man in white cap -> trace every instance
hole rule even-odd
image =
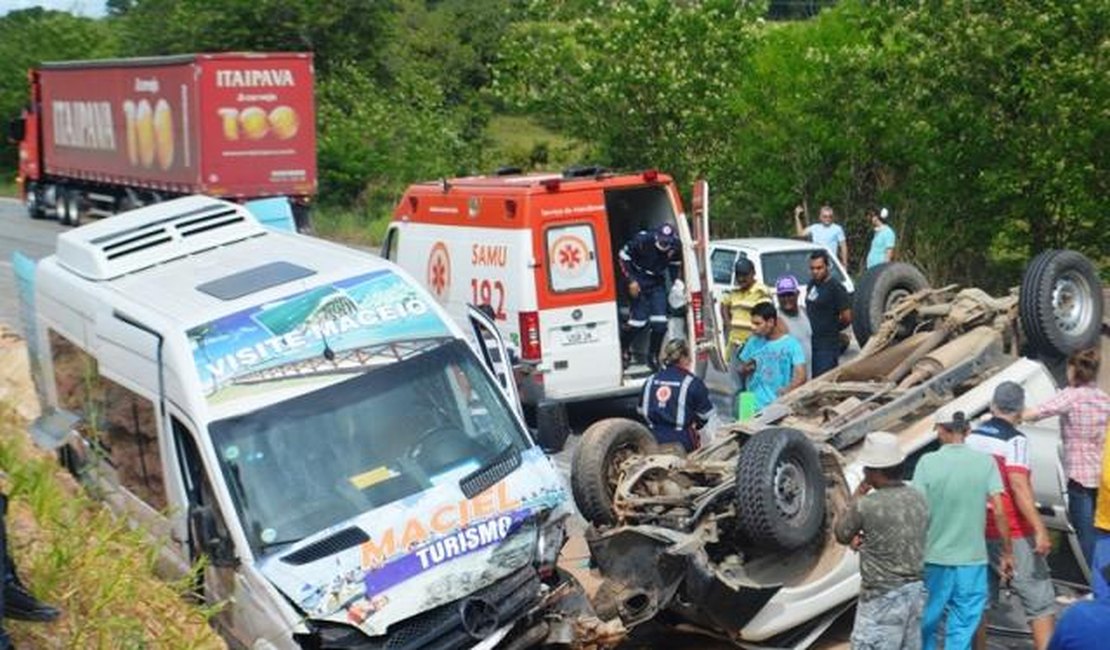
[[[861,552],[861,589],[851,641],[852,648],[883,648],[913,650],[921,648],[921,619],[926,596],[923,580],[925,538],[928,519],[928,508],[923,494],[902,481],[903,454],[894,435],[886,432],[869,433],[859,458],[864,476],[846,508],[837,515],[833,532],[840,543],[850,545]]]

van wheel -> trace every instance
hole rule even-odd
[[[655,440],[650,431],[641,423],[623,418],[608,418],[595,423],[584,432],[573,456],[571,471],[571,484],[574,500],[580,512],[586,520],[597,526],[613,525],[617,522],[612,500],[620,478],[620,465],[633,456],[651,453],[655,448]]]
[[[547,452],[557,452],[562,450],[571,432],[567,410],[565,404],[554,402],[542,402],[535,408],[536,432],[536,442]]]
[[[741,447],[736,470],[736,503],[738,526],[748,541],[761,548],[781,550],[794,550],[808,545],[820,533],[825,517],[826,486],[817,451],[813,444],[802,432],[790,428],[778,427],[764,430],[754,435]]]
[[[853,302],[853,328],[856,339],[862,348],[881,325],[886,312],[907,296],[918,291],[929,288],[929,284],[923,273],[916,267],[906,263],[893,262],[879,265],[867,270],[856,286]],[[914,323],[905,323],[905,331],[899,331],[897,338],[904,338],[912,329]]]
[[[1065,357],[1074,352],[1096,345],[1100,331],[1103,308],[1103,292],[1097,269],[1089,259],[1078,252],[1067,250],[1049,250],[1041,253],[1029,264],[1023,276],[1019,297],[1019,316],[1022,329],[1034,353],[1048,357]]]

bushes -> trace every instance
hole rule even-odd
[[[792,234],[790,211],[796,203],[831,203],[846,221],[855,269],[860,268],[871,235],[862,210],[877,203],[892,208],[900,259],[921,263],[937,283],[956,279],[995,288],[1016,282],[1020,261],[1047,247],[1074,247],[1109,265],[1110,233],[1103,225],[1110,180],[1105,142],[1110,134],[1110,60],[1104,55],[1110,26],[1110,4],[1096,0],[1020,0],[1004,4],[844,2],[805,22],[767,23],[727,2],[671,3],[653,0],[597,5],[565,18],[556,10],[566,1],[539,2],[541,19],[517,27],[516,42],[497,71],[497,91],[508,101],[549,116],[564,129],[597,142],[604,159],[621,168],[668,168],[684,184],[704,173],[714,187],[714,229],[721,235]]]

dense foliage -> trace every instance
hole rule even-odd
[[[792,206],[831,203],[847,222],[855,263],[860,263],[871,235],[861,213],[868,205],[889,205],[901,237],[898,255],[924,265],[936,280],[958,279],[998,286],[1016,279],[1016,267],[1033,252],[1061,245],[1080,249],[1107,265],[1110,237],[1104,215],[1110,193],[1106,142],[1110,123],[1110,4],[1096,0],[1018,0],[1006,3],[952,3],[844,2],[807,22],[777,23],[753,19],[744,2],[637,0],[619,3],[597,2],[589,13],[555,21],[539,19],[513,27],[518,47],[506,49],[508,62],[498,68],[497,90],[508,103],[554,121],[562,128],[599,144],[604,161],[620,167],[663,166],[686,181],[704,174],[715,188],[714,228],[721,234],[790,234]],[[556,15],[565,2],[551,0],[536,15]]]
[[[861,213],[869,205],[889,206],[900,238],[898,256],[923,264],[935,279],[1011,283],[1022,260],[1045,247],[1081,248],[1107,266],[1110,236],[1106,227],[1110,109],[1110,3],[1100,0],[917,3],[847,0],[818,12],[825,1],[669,0],[387,0],[365,3],[290,3],[279,0],[109,0],[109,17],[96,21],[36,9],[0,16],[0,112],[9,116],[23,101],[24,70],[38,60],[225,50],[313,50],[318,70],[321,201],[358,208],[360,213],[383,214],[408,181],[489,169],[502,162],[559,163],[555,150],[619,168],[659,167],[675,174],[684,184],[703,174],[714,191],[714,227],[721,234],[790,234],[792,206],[803,202],[813,217],[820,203],[832,203],[849,229],[854,262],[861,261],[870,235]],[[520,119],[583,142],[583,147],[519,143]],[[491,116],[510,126],[507,133],[489,129]],[[10,165],[14,155],[8,147],[0,164]],[[517,136],[512,153],[499,144]]]

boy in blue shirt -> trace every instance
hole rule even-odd
[[[803,384],[806,377],[806,358],[800,342],[779,326],[777,311],[771,302],[763,302],[754,306],[751,313],[752,335],[741,350],[738,358],[741,376],[746,378],[747,387],[755,396],[757,410],[761,410],[780,396]]]
[[[894,230],[886,223],[890,213],[885,207],[879,212],[872,208],[866,212],[874,231],[866,261],[866,268],[871,268],[892,261],[896,238]]]

